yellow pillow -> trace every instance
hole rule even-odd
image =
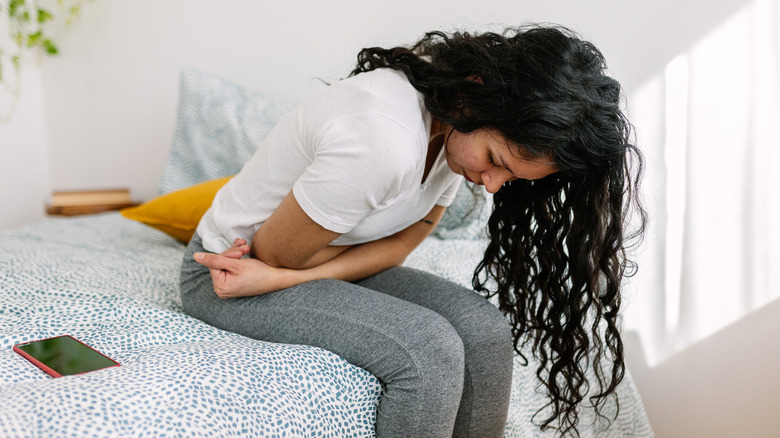
[[[232,176],[205,182],[155,198],[139,206],[122,209],[121,214],[127,218],[138,221],[164,232],[184,243],[188,243],[194,233],[201,218],[209,208],[217,192]]]

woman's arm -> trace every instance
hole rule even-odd
[[[235,246],[221,254],[195,253],[195,260],[210,269],[216,293],[223,298],[231,298],[258,295],[290,287],[305,282],[325,278],[355,281],[377,273],[388,268],[402,264],[405,259],[433,230],[445,211],[445,207],[435,206],[424,219],[388,237],[349,248],[320,264],[309,268],[295,269],[275,267],[255,258],[236,259],[250,249],[244,245]]]
[[[253,257],[272,266],[298,269],[302,269],[315,266],[333,258],[350,247],[327,246],[341,234],[326,229],[310,218],[299,205],[291,191],[268,219],[262,225],[255,234],[252,241],[251,252]]]
[[[425,218],[394,234],[385,238],[355,246],[347,250],[330,260],[312,268],[297,271],[293,276],[295,284],[322,278],[330,278],[348,281],[354,281],[362,279],[394,266],[400,266],[411,252],[431,233],[447,208],[435,205]]]

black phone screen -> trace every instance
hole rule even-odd
[[[61,336],[17,345],[17,348],[62,376],[78,374],[118,365],[119,364],[70,336]]]

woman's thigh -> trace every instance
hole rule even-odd
[[[454,435],[458,437],[498,437],[503,435],[510,396],[514,354],[510,326],[505,316],[485,298],[471,290],[426,272],[403,267],[389,269],[360,282],[361,285],[432,310],[447,319],[457,332],[464,345],[465,359],[464,387]]]
[[[396,267],[384,271],[356,283],[356,284],[429,309],[444,317],[455,326],[462,326],[466,329],[483,332],[487,330],[499,332],[490,334],[505,341],[506,346],[511,345],[511,335],[510,326],[505,316],[492,304],[484,297],[470,289],[464,287],[433,274],[408,267]]]

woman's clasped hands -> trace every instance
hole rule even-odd
[[[195,261],[209,269],[216,294],[224,299],[259,295],[281,289],[277,285],[280,281],[285,269],[271,266],[253,257],[243,257],[250,252],[250,247],[245,239],[236,237],[231,247],[219,254],[198,252],[193,255]]]

